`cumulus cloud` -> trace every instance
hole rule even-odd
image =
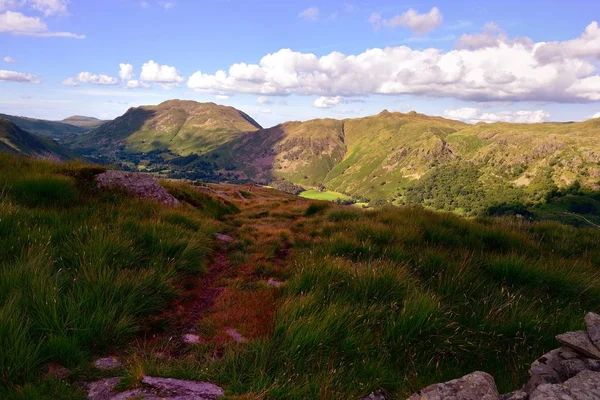
[[[474,50],[492,47],[498,47],[502,44],[510,46],[519,44],[531,48],[534,44],[530,38],[522,37],[516,38],[511,40],[503,29],[493,22],[490,22],[485,25],[482,33],[472,34],[463,34],[458,41],[456,45],[457,49],[465,49]]]
[[[70,1],[68,0],[0,0],[0,12],[6,10],[13,10],[27,6],[31,9],[42,13],[47,16],[52,15],[67,15],[67,8]]]
[[[596,118],[600,118],[600,112],[599,112],[595,114],[591,117],[595,119]]]
[[[272,99],[266,96],[259,96],[256,101],[257,101],[258,104],[270,104],[273,102]]]
[[[340,96],[331,97],[321,96],[313,102],[313,106],[319,108],[331,108],[341,103],[342,101],[342,97]]]
[[[56,32],[50,31],[45,23],[39,17],[29,17],[19,12],[7,11],[0,15],[0,33],[8,33],[12,35],[21,36],[54,37],[62,37],[80,39],[85,39],[84,35],[75,34],[70,32]]]
[[[119,81],[115,78],[107,75],[101,74],[95,74],[88,72],[81,72],[75,77],[70,77],[62,81],[62,84],[68,86],[77,86],[81,83],[85,83],[99,85],[116,85]]]
[[[440,26],[443,22],[443,15],[437,7],[433,7],[428,13],[420,14],[412,8],[400,15],[395,16],[389,19],[384,19],[380,13],[374,13],[370,16],[369,21],[374,27],[376,29],[380,29],[382,26],[387,27],[392,27],[402,26],[409,29],[414,33],[420,35],[425,34]]]
[[[179,73],[175,67],[165,65],[161,65],[151,60],[142,65],[142,70],[140,76],[140,80],[147,82],[162,84],[164,87],[176,86],[185,80]]]
[[[132,79],[134,74],[134,69],[133,65],[125,63],[120,63],[119,66],[120,70],[119,71],[119,76],[122,80],[127,81]]]
[[[27,83],[39,83],[39,79],[35,76],[31,74],[5,70],[0,70],[0,81],[9,81]]]
[[[318,18],[320,13],[319,8],[315,7],[310,7],[300,12],[298,16],[300,18],[309,21],[316,21]]]
[[[9,56],[5,56],[4,58],[3,56],[3,61],[7,63],[16,63],[16,60],[13,58]]]
[[[71,77],[64,79],[61,83],[66,86],[78,86],[79,84],[79,83],[75,78]]]
[[[231,97],[227,95],[225,95],[220,94],[215,96],[217,100],[227,100]]]
[[[600,75],[595,61],[579,55],[571,55],[553,62],[539,62],[535,53],[545,43],[530,43],[525,40],[500,40],[494,44],[476,48],[463,48],[447,51],[433,48],[418,50],[405,46],[370,49],[355,55],[345,55],[337,51],[320,57],[310,53],[303,53],[285,49],[264,56],[258,64],[234,63],[227,71],[219,70],[213,74],[197,71],[188,79],[187,86],[197,91],[213,93],[251,93],[261,95],[312,95],[330,97],[340,96],[345,97],[378,94],[400,95],[404,94],[455,98],[480,101],[544,101],[567,102],[600,101]],[[591,23],[582,37],[588,38],[588,32],[593,31],[598,24]],[[590,51],[586,53],[600,58],[600,49],[595,53]]]
[[[128,89],[141,88],[147,88],[150,86],[146,83],[138,80],[133,79],[129,79],[131,80],[126,81],[123,86]]]
[[[597,22],[595,21],[587,26],[583,34],[578,38],[562,42],[549,42],[540,44],[536,49],[535,55],[537,60],[542,63],[560,62],[561,59],[568,58],[588,58],[586,57],[598,58],[600,54],[600,28]]]
[[[550,113],[543,110],[538,110],[530,111],[526,110],[514,111],[490,112],[483,111],[477,108],[463,107],[464,108],[444,110],[444,114],[447,118],[459,120],[470,123],[484,122],[489,123],[500,122],[523,123],[538,123],[547,121],[550,117]]]

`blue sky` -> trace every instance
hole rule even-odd
[[[109,119],[124,113],[129,107],[160,102],[172,98],[212,101],[243,109],[266,127],[284,121],[327,117],[348,118],[379,113],[382,109],[419,112],[476,122],[498,120],[524,122],[583,120],[600,113],[600,28],[593,22],[600,19],[600,1],[572,0],[566,8],[563,1],[509,0],[492,2],[447,0],[411,2],[397,1],[187,0],[0,0],[0,112],[49,119],[62,119],[75,113]]]

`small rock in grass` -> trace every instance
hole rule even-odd
[[[247,338],[246,338],[236,330],[232,328],[228,328],[225,332],[227,333],[227,335],[231,337],[235,342],[240,343],[244,343],[248,341]]]
[[[220,241],[224,243],[229,243],[233,241],[234,240],[233,237],[223,234],[219,233],[215,233],[215,237]]]
[[[195,334],[185,334],[183,337],[183,342],[186,344],[191,345],[200,343],[201,340],[199,335]]]
[[[220,387],[208,382],[192,381],[169,378],[165,378],[145,376],[142,380],[143,383],[165,392],[172,393],[174,398],[180,397],[183,398],[195,399],[212,400],[224,396],[224,390]]]
[[[120,367],[123,365],[116,358],[112,357],[104,357],[106,358],[101,358],[95,361],[94,363],[95,367],[101,370],[112,370]]]
[[[576,331],[557,335],[556,338],[560,343],[582,354],[595,359],[600,359],[600,351],[591,341],[586,331]]]
[[[271,278],[267,281],[267,285],[278,288],[282,286],[283,284],[284,283],[280,281],[272,278]]]
[[[387,400],[388,398],[383,391],[378,390],[371,393],[367,396],[361,399],[362,400]]]
[[[412,395],[408,400],[421,400],[425,399],[430,400],[501,400],[493,377],[487,373],[478,371],[465,376],[461,378],[438,384],[431,385]]]
[[[588,335],[593,344],[600,349],[600,315],[592,312],[589,312],[585,317],[585,322],[587,330]]]

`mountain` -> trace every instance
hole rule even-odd
[[[20,155],[24,155],[42,158],[47,158],[57,160],[68,159],[73,157],[72,152],[55,143],[50,138],[39,138],[21,129],[14,123],[0,117],[0,152]]]
[[[62,138],[69,135],[80,135],[90,130],[86,127],[73,125],[65,122],[44,120],[31,118],[0,114],[0,118],[3,118],[12,122],[19,126],[22,129],[28,132],[41,136],[56,138]]]
[[[127,153],[135,153],[155,151],[164,151],[183,156],[191,154],[202,154],[212,151],[237,138],[245,132],[258,130],[262,127],[246,114],[232,107],[223,106],[212,103],[200,103],[192,101],[170,100],[155,106],[145,106],[129,109],[123,116],[102,125],[85,135],[75,138],[72,144],[75,148],[86,149],[102,154],[110,154],[122,149]]]
[[[85,116],[75,115],[62,120],[60,122],[71,125],[83,128],[90,130],[96,128],[101,125],[108,121],[104,120],[101,120],[93,117],[89,117]]]

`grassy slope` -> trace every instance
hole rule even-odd
[[[0,118],[0,152],[7,153],[41,157],[59,159],[64,159],[73,158],[75,154],[71,151],[57,144],[48,138],[39,138],[23,130],[13,123],[7,120]]]
[[[307,199],[316,200],[334,201],[339,200],[350,200],[350,197],[340,193],[328,191],[324,191],[322,192],[318,190],[312,189],[311,190],[307,190],[299,194],[299,196]]]
[[[18,125],[22,129],[37,135],[58,138],[74,134],[81,134],[87,132],[89,128],[73,125],[60,121],[53,121],[41,120],[32,118],[20,117],[10,115],[0,114],[0,117],[10,121]]]
[[[20,384],[39,379],[46,363],[51,360],[79,372],[89,361],[93,354],[101,354],[125,343],[141,331],[153,328],[152,316],[164,309],[179,291],[178,281],[185,275],[203,273],[211,245],[211,235],[219,225],[217,217],[228,210],[198,194],[188,194],[188,198],[196,200],[196,207],[168,208],[155,203],[135,200],[120,192],[98,191],[92,181],[94,175],[103,169],[77,164],[58,164],[0,155],[0,344],[3,350],[0,356],[0,398],[11,398],[17,394],[1,394],[6,385]],[[60,386],[54,394],[44,393],[46,385],[55,386],[52,382],[39,381],[34,385],[23,388],[27,398],[63,396]]]
[[[170,100],[155,106],[144,106],[130,109],[122,116],[99,127],[88,134],[74,139],[73,146],[77,148],[91,148],[102,153],[109,153],[124,145],[128,152],[146,152],[154,150],[169,150],[177,155],[202,154],[208,152],[238,137],[241,133],[258,129],[259,125],[244,113],[232,107],[220,106],[213,103],[199,103],[191,101]]]

